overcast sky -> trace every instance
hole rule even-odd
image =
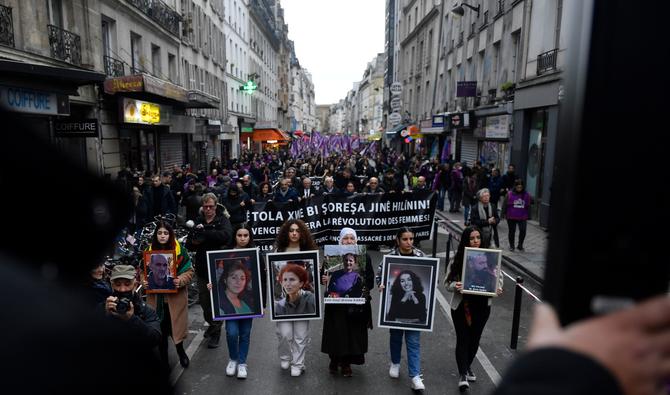
[[[385,15],[385,0],[279,0],[285,12],[285,21],[288,25],[290,39],[294,41],[296,53],[301,65],[311,73],[315,88],[316,104],[332,104],[344,98],[355,82],[361,80],[367,63],[373,60],[377,53],[384,53]]]

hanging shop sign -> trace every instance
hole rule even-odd
[[[397,97],[393,97],[390,101],[390,107],[392,111],[396,112],[400,111],[402,104],[402,102],[399,96],[395,96]]]
[[[449,115],[449,124],[452,129],[470,128],[470,122],[471,120],[470,113],[466,112],[461,113],[455,113]]]
[[[165,121],[162,117],[161,105],[149,102],[128,98],[122,98],[123,120],[124,123],[153,125],[163,123]]]
[[[53,93],[25,88],[0,86],[0,108],[6,111],[25,113],[51,115],[69,115],[70,110],[69,105],[69,99],[67,95],[61,95]]]
[[[394,112],[389,115],[388,120],[390,122],[391,126],[394,126],[400,123],[402,119],[402,118],[401,114],[397,112]]]
[[[397,96],[401,94],[402,92],[402,84],[399,82],[394,82],[390,87],[389,89],[391,94],[395,96]]]
[[[477,81],[457,81],[457,88],[456,97],[475,97],[476,93]]]
[[[65,120],[55,120],[53,123],[55,137],[99,137],[99,125],[97,119],[67,119]]]

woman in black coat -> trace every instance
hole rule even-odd
[[[369,291],[374,287],[374,273],[371,263],[370,256],[366,254],[366,260],[364,272],[364,281],[363,294],[366,299],[365,305],[329,304],[325,306],[321,351],[329,355],[330,359],[329,370],[332,374],[336,374],[339,366],[343,376],[348,377],[352,375],[351,364],[360,365],[365,364],[365,354],[368,349],[368,329],[372,329],[372,314],[370,302],[371,298]],[[356,232],[350,228],[343,228],[340,234],[339,245],[356,245],[357,239]],[[324,285],[328,279],[325,275],[321,277]]]

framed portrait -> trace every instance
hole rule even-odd
[[[262,317],[263,313],[261,275],[261,265],[258,248],[220,250],[207,252],[208,272],[209,280],[212,285],[210,292],[213,320],[227,320]]]
[[[329,275],[324,296],[324,304],[365,304],[365,293],[370,291],[366,289],[364,277],[366,261],[366,251],[364,246],[352,245],[324,245],[324,261],[322,267],[321,273]]]
[[[462,293],[469,294],[473,294],[496,297],[497,295],[496,290],[499,279],[501,275],[501,250],[475,248],[465,247],[462,278],[463,288]]]
[[[167,293],[177,293],[178,291],[174,283],[174,279],[176,276],[176,254],[174,250],[152,250],[144,252],[144,272],[148,285],[146,289],[146,294]]]
[[[299,252],[267,253],[267,259],[269,295],[270,299],[271,321],[277,321],[312,320],[321,319],[320,292],[319,269],[319,251],[305,251]]]
[[[383,256],[382,272],[382,281],[385,287],[380,302],[378,325],[380,327],[424,331],[430,332],[433,328],[437,278],[439,271],[439,258],[413,257],[387,255]]]

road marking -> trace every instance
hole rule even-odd
[[[196,335],[187,348],[186,353],[189,359],[191,360],[198,349],[200,345],[204,339],[204,330],[198,330]],[[174,388],[177,382],[184,371],[184,369],[178,361],[175,366],[172,370],[170,376],[170,386]],[[194,332],[193,330],[188,332]]]
[[[490,361],[484,352],[480,347],[477,352],[476,357],[491,380],[496,387],[501,380],[501,376]],[[441,308],[443,313],[447,319],[453,329],[455,330],[453,322],[451,316],[450,312],[451,308],[445,297],[439,289],[436,289],[436,296]]]

